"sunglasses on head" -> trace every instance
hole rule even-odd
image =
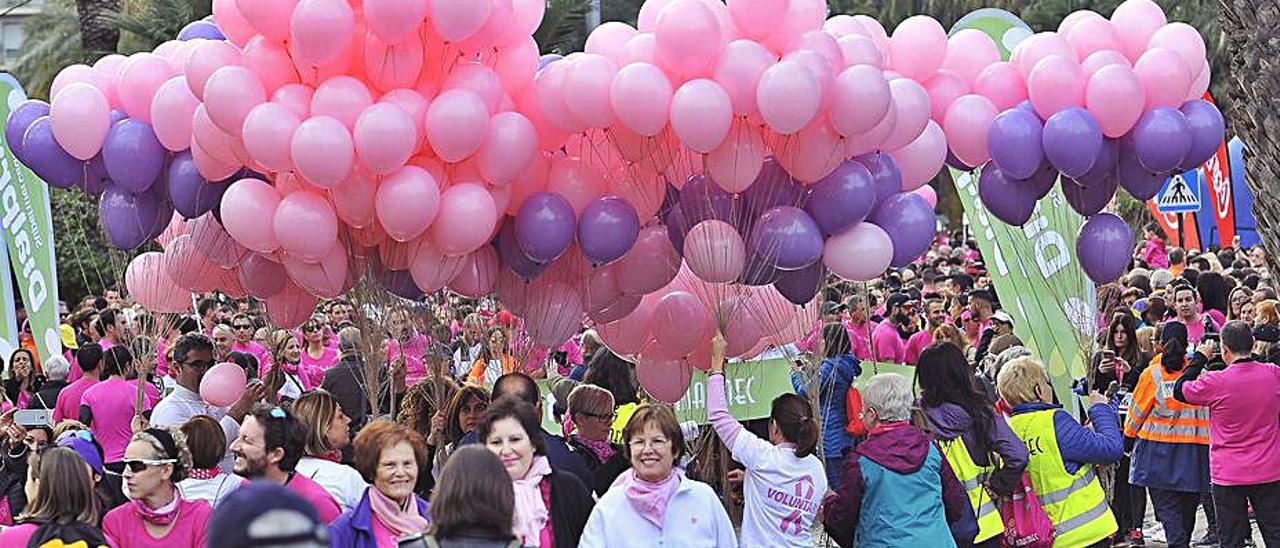
[[[159,466],[169,464],[174,464],[178,461],[175,459],[127,459],[122,462],[127,469],[134,473],[140,473],[152,466]]]

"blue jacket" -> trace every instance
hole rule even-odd
[[[329,526],[332,548],[377,548],[377,543],[373,531],[373,518],[368,489],[358,505],[343,514]],[[415,495],[414,498],[418,508],[419,514],[430,520],[429,503]]]
[[[846,408],[847,393],[855,378],[862,374],[859,360],[852,354],[845,354],[827,359],[821,364],[819,371],[818,394],[823,430],[823,456],[828,459],[841,459],[853,440],[845,431],[848,420]],[[794,390],[799,395],[808,397],[804,381],[799,372],[793,372],[791,378]]]
[[[1054,414],[1056,440],[1068,474],[1075,474],[1085,463],[1100,464],[1109,464],[1117,462],[1124,456],[1124,443],[1117,411],[1111,404],[1096,404],[1090,407],[1089,414],[1093,430],[1083,426],[1057,404],[1031,403],[1024,403],[1013,407],[1013,415],[1049,409],[1059,409]]]

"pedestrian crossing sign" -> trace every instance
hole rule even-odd
[[[1156,196],[1157,211],[1164,213],[1175,213],[1198,212],[1201,208],[1201,174],[1199,170],[1194,170],[1174,175],[1167,180]]]

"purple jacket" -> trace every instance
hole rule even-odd
[[[994,413],[994,420],[987,433],[991,443],[987,451],[981,451],[976,441],[973,421],[969,414],[960,406],[950,402],[945,402],[938,406],[924,409],[934,436],[938,440],[950,441],[958,437],[962,438],[972,459],[980,466],[990,465],[990,451],[1000,456],[1001,466],[990,475],[988,486],[997,493],[1003,495],[1010,495],[1019,483],[1029,460],[1029,455],[1025,445],[1012,431],[1003,417]]]

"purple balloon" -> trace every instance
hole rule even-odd
[[[811,301],[817,293],[826,274],[826,270],[823,263],[819,261],[805,268],[784,273],[773,283],[774,289],[791,303],[802,306]]]
[[[1153,172],[1170,172],[1176,170],[1186,157],[1192,144],[1191,128],[1182,112],[1172,108],[1162,107],[1150,110],[1142,115],[1129,135],[1138,158],[1144,167]]]
[[[1081,227],[1076,242],[1076,252],[1083,270],[1095,284],[1109,283],[1118,279],[1125,273],[1130,260],[1134,246],[1134,238],[1130,227],[1119,217],[1109,213],[1101,213],[1090,217]]]
[[[845,161],[830,174],[813,185],[804,208],[815,221],[825,236],[841,233],[864,219],[871,212],[876,189],[870,173],[863,164],[853,161]]]
[[[541,192],[528,197],[522,205],[515,218],[515,234],[518,245],[530,259],[536,262],[551,262],[565,252],[574,241],[576,220],[571,204],[559,194],[550,192]]]
[[[1029,99],[1021,102],[1017,105],[1015,105],[1014,109],[1022,110],[1030,113],[1034,115],[1043,122],[1043,120],[1036,111],[1034,106]]]
[[[679,200],[680,190],[669,183],[665,184],[663,200],[657,213],[658,219],[666,219],[671,210],[679,205]]]
[[[667,229],[669,239],[677,253],[683,256],[683,246],[688,229],[692,227],[686,221],[685,223],[681,207],[673,207],[664,218],[664,223]]]
[[[1038,197],[1036,193],[1038,190],[1032,182],[1008,178],[1001,168],[993,163],[989,163],[983,169],[978,180],[979,196],[983,204],[991,214],[1004,223],[1015,226],[1020,226],[1026,223],[1033,214]]]
[[[1044,127],[1037,115],[1015,108],[1003,112],[994,119],[988,131],[988,147],[992,161],[1001,169],[1002,173],[1015,179],[1026,179],[1032,177],[1040,167],[1045,155],[1041,140]]]
[[[876,152],[863,155],[853,159],[865,166],[871,175],[876,189],[876,206],[902,191],[902,181],[900,171],[891,154]]]
[[[740,195],[746,207],[750,212],[748,216],[753,218],[773,207],[780,206],[788,206],[803,207],[807,190],[792,178],[781,166],[774,157],[769,157],[764,160],[760,173],[752,184],[744,191]]]
[[[802,209],[791,206],[778,206],[767,211],[759,218],[750,234],[749,247],[757,254],[773,263],[777,269],[788,271],[807,267],[820,259],[823,251],[823,241],[821,233],[815,221]]]
[[[182,28],[178,34],[177,39],[181,41],[186,41],[196,39],[225,40],[226,37],[217,25],[213,23],[205,21],[195,21]]]
[[[1213,157],[1223,142],[1225,135],[1225,124],[1222,114],[1214,104],[1204,100],[1193,100],[1184,103],[1179,109],[1183,114],[1190,129],[1191,139],[1191,144],[1185,158],[1180,165],[1180,169],[1187,170],[1195,169]]]
[[[1099,180],[1092,182],[1086,187],[1073,180],[1064,181],[1062,185],[1064,197],[1072,209],[1083,216],[1088,217],[1102,211],[1114,196],[1119,183],[1113,172]]]
[[[211,211],[219,202],[232,181],[212,182],[207,181],[199,174],[191,153],[187,150],[176,154],[170,163],[166,173],[168,195],[176,211],[186,219],[193,219]]]
[[[890,266],[899,267],[904,266],[920,256],[930,245],[937,233],[937,219],[933,210],[922,196],[910,192],[904,192],[893,196],[878,206],[869,217],[869,221],[879,226],[887,232],[894,247],[894,252]]]
[[[1103,136],[1100,127],[1091,115],[1082,108],[1073,107],[1057,112],[1045,122],[1042,134],[1042,144],[1045,155],[1058,170],[1069,177],[1082,177],[1089,171],[1098,157],[1103,141]]]
[[[1034,175],[1031,178],[1021,181],[1029,186],[1037,201],[1045,197],[1051,192],[1058,180],[1060,174],[1046,159]]]
[[[92,196],[97,196],[103,193],[111,183],[109,176],[106,171],[105,166],[100,153],[87,163],[84,178],[78,186],[85,192]]]
[[[1152,173],[1143,165],[1131,147],[1122,145],[1118,159],[1116,172],[1119,184],[1135,198],[1141,201],[1146,201],[1156,196],[1160,189],[1168,178],[1168,174],[1162,173]]]
[[[718,185],[713,182],[709,176],[703,173],[698,173],[689,177],[679,194],[679,204],[684,214],[685,219],[694,224],[703,220],[716,219],[727,221],[731,218],[731,196]]]
[[[397,271],[388,269],[379,264],[375,271],[375,276],[382,287],[392,294],[408,300],[417,300],[424,296],[423,290],[417,286],[408,270]]]
[[[5,126],[5,141],[16,158],[25,164],[26,162],[23,156],[23,137],[28,128],[39,118],[50,115],[50,103],[42,101],[29,99],[21,103],[11,112]]]
[[[1114,177],[1118,161],[1120,145],[1118,140],[1110,139],[1104,139],[1103,144],[1093,165],[1088,172],[1076,181],[1082,186],[1090,186],[1108,177]]]
[[[748,250],[747,260],[742,273],[739,277],[738,282],[744,285],[753,286],[760,286],[769,285],[777,281],[785,272],[776,268],[776,261],[757,253]]]
[[[113,181],[124,189],[136,193],[143,192],[150,188],[163,171],[167,152],[157,139],[151,126],[138,120],[127,119],[113,125],[107,135],[102,152],[107,170]]]
[[[86,168],[85,163],[68,154],[57,142],[52,131],[51,119],[46,116],[37,119],[29,126],[22,139],[23,155],[27,166],[40,178],[50,185],[59,188],[71,188],[84,181]]]
[[[135,194],[129,192],[118,185],[112,184],[105,190],[99,202],[100,222],[112,245],[120,249],[128,250],[136,248],[148,242],[154,234],[158,235],[170,222],[173,210],[171,205],[161,199],[159,193],[152,191]]]
[[[498,255],[502,262],[516,274],[526,281],[531,281],[547,269],[551,263],[538,263],[529,258],[520,247],[515,235],[515,218],[508,218],[503,223],[496,238]]]
[[[605,196],[592,201],[584,209],[578,225],[578,243],[584,255],[596,265],[608,264],[622,257],[632,248],[638,236],[640,224],[637,212],[626,200],[617,196]]]

